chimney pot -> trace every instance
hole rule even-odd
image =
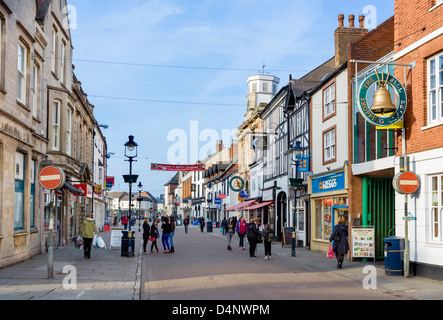
[[[364,15],[360,15],[359,18],[359,28],[363,28],[362,29],[364,28],[364,24],[365,16]]]
[[[339,14],[338,17],[339,27],[343,27],[344,26],[343,21],[344,23],[344,16],[343,14]]]
[[[354,27],[354,23],[355,17],[353,14],[350,14],[349,17],[349,27]]]

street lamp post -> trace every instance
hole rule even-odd
[[[138,144],[134,140],[134,136],[130,135],[128,142],[125,143],[125,157],[127,157],[129,162],[129,175],[123,175],[124,181],[129,184],[129,215],[128,213],[129,227],[127,232],[128,234],[128,238],[129,242],[128,249],[128,257],[134,256],[132,249],[132,238],[133,238],[131,229],[132,215],[131,199],[132,197],[132,183],[136,183],[139,175],[132,175],[132,162],[137,161],[133,159],[137,157],[137,150]]]
[[[291,183],[291,186],[295,187],[294,188],[294,197],[293,220],[293,224],[294,230],[292,234],[292,257],[296,257],[296,248],[295,250],[296,244],[296,217],[297,209],[296,211],[297,205],[297,189],[302,185],[303,179],[299,179],[298,176],[298,169],[300,160],[300,156],[303,154],[303,150],[304,150],[301,146],[301,145],[300,141],[296,141],[296,144],[290,151],[293,155],[292,159],[291,159],[296,168],[295,173],[295,177],[294,179],[290,179]]]

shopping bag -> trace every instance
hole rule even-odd
[[[76,240],[75,243],[75,248],[78,249],[82,249],[83,245],[83,238],[79,235]]]
[[[94,235],[92,243],[92,246],[96,249],[98,249],[99,248],[97,242],[97,237],[98,239],[97,235]]]
[[[97,239],[97,247],[101,249],[106,249],[106,245],[102,237],[100,236],[98,236]]]
[[[327,254],[327,258],[333,258],[335,257],[333,249],[331,244],[330,244]]]

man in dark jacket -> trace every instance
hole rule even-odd
[[[250,257],[256,257],[255,253],[258,239],[259,232],[256,224],[256,220],[252,220],[250,224],[247,227],[247,236],[250,247],[249,248]]]
[[[144,219],[143,228],[143,241],[144,239],[143,247],[144,253],[147,254],[146,248],[148,241],[150,237],[150,226],[148,222],[150,220],[147,218]]]

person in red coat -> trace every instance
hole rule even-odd
[[[127,229],[129,221],[127,217],[124,215],[123,214],[122,223],[123,225],[125,230]]]

